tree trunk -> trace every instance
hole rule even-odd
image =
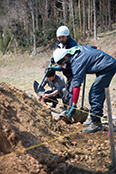
[[[116,21],[116,0],[113,2],[113,23],[115,23]]]
[[[33,35],[34,49],[34,55],[37,55],[36,40],[35,29],[35,22],[34,9],[35,0],[29,0],[28,2],[31,12],[32,17],[33,29]]]
[[[88,0],[88,26],[89,38],[90,36],[90,0]]]
[[[53,10],[54,23],[56,24],[57,19],[56,14],[56,0],[54,0],[53,2],[52,0],[51,7]]]
[[[45,0],[45,20],[48,21],[48,0]]]
[[[14,38],[14,52],[17,53],[17,41],[15,35]]]
[[[103,31],[102,18],[102,11],[101,0],[99,0],[99,4],[100,16],[100,27],[101,33]]]
[[[70,20],[73,25],[73,30],[74,38],[76,38],[75,25],[75,21],[74,23],[75,18],[74,14],[73,1],[74,0],[69,0],[69,4],[70,16]]]
[[[104,0],[103,1],[103,9],[102,7],[103,11],[102,15],[103,17],[102,18],[103,26],[103,30],[104,32],[105,26],[104,16],[105,12],[105,5]]]
[[[39,27],[38,16],[38,0],[36,0],[36,9],[35,7],[36,11],[36,28],[38,31]]]
[[[85,0],[83,0],[83,36],[85,39],[86,35],[86,20],[85,19],[86,17],[85,14],[86,16],[85,12],[86,14],[85,9]]]
[[[113,30],[112,29],[111,18],[111,2],[112,1],[108,0],[108,7],[109,19],[109,31]]]
[[[62,6],[63,10],[63,15],[64,21],[64,25],[67,25],[68,21],[68,15],[67,4],[67,0],[63,0]]]
[[[96,7],[95,0],[93,0],[94,13],[94,40],[98,39],[97,38],[97,34],[96,23]]]
[[[82,1],[78,0],[78,4],[79,12],[79,20],[80,32],[82,35],[82,26],[81,13],[81,2]]]
[[[93,0],[91,0],[91,33],[93,30]]]
[[[34,12],[34,8],[32,11],[32,15],[33,27],[33,33],[34,45],[34,55],[37,55],[36,40],[35,29],[35,21]]]
[[[107,18],[108,16],[107,11],[108,5],[107,0],[105,0],[105,7],[106,11],[105,16],[105,20],[106,30],[108,27],[108,23]]]

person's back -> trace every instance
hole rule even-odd
[[[53,54],[54,59],[55,63],[60,64],[62,67],[68,61],[70,61],[73,74],[73,104],[71,108],[68,113],[65,114],[66,118],[71,120],[72,116],[72,112],[74,111],[79,97],[80,89],[82,83],[85,75],[89,73],[92,74],[96,74],[96,78],[91,87],[89,93],[89,103],[91,107],[90,114],[91,119],[88,124],[88,127],[82,130],[82,132],[87,133],[91,133],[95,132],[100,131],[103,129],[101,121],[101,119],[103,116],[103,109],[105,98],[105,88],[108,88],[110,84],[112,79],[116,72],[116,62],[115,58],[100,50],[91,49],[90,47],[86,46],[82,46],[73,48],[72,47],[72,51],[67,49],[56,49]],[[59,63],[63,62],[62,63],[62,64]]]

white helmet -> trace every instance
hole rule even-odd
[[[56,34],[57,37],[62,36],[69,36],[70,34],[70,33],[69,29],[65,26],[61,26],[57,29]]]
[[[53,55],[55,63],[56,63],[64,58],[64,57],[67,53],[67,50],[65,49],[61,49],[57,48],[53,53]]]

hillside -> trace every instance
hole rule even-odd
[[[108,134],[108,128],[106,128],[102,131],[97,133],[85,134],[81,132],[84,126],[79,122],[72,124],[67,124],[60,120],[56,122],[51,114],[51,110],[49,106],[44,105],[38,101],[37,97],[33,89],[33,81],[36,80],[40,82],[44,74],[46,68],[49,64],[49,60],[52,55],[53,50],[48,49],[44,50],[39,48],[37,57],[27,53],[18,55],[12,54],[7,54],[0,58],[0,174],[65,174],[112,174],[116,173],[116,168],[111,167],[110,142]],[[116,29],[114,31],[99,35],[97,41],[91,40],[86,40],[86,43],[97,45],[102,50],[112,55],[116,56],[116,33]],[[115,128],[116,110],[116,74],[110,86],[110,92],[112,108],[113,122]],[[88,75],[87,78],[84,104],[89,110],[88,95],[90,87],[95,77],[94,75]],[[60,100],[55,110],[61,111],[62,104]],[[104,113],[107,117],[107,106],[105,102]],[[81,100],[81,95],[80,93],[78,108],[80,108]],[[116,132],[114,132],[115,148],[116,146]]]

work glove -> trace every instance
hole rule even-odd
[[[72,106],[68,112],[67,115],[68,118],[71,118],[72,117],[72,113],[74,113],[76,109],[76,106]]]
[[[47,70],[51,72],[58,71],[60,71],[59,66],[54,66],[56,67],[47,67],[46,71]]]

